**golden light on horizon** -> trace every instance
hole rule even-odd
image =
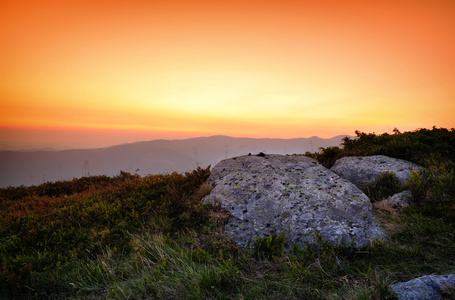
[[[455,87],[453,83],[455,76],[455,3],[450,1],[383,1],[376,3],[360,1],[215,1],[141,1],[132,3],[125,1],[7,1],[0,2],[0,77],[0,142],[8,142],[14,130],[42,130],[44,140],[46,131],[73,130],[85,133],[77,139],[90,138],[90,132],[129,132],[132,137],[144,139],[186,137],[222,134],[234,136],[291,138],[317,135],[325,138],[341,134],[353,134],[354,130],[370,131],[411,130],[422,127],[455,127]],[[96,134],[97,143],[104,144],[101,135]]]

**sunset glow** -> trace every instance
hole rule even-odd
[[[451,0],[421,1],[283,1],[251,0],[189,1],[37,1],[3,0],[0,4],[0,142],[5,144],[64,145],[71,147],[97,147],[142,140],[183,138],[216,135],[280,138],[291,138],[317,136],[328,138],[342,134],[353,134],[355,130],[381,133],[398,127],[401,131],[435,127],[455,128],[455,2]]]

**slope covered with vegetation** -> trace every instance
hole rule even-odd
[[[385,155],[391,157],[407,160],[421,165],[425,165],[435,160],[444,162],[449,161],[455,161],[455,129],[450,129],[433,127],[432,129],[420,129],[413,131],[401,133],[398,129],[394,129],[394,134],[382,133],[384,134],[367,133],[356,131],[356,138],[346,137],[342,139],[342,147],[333,147],[321,148],[318,153],[305,153],[315,158],[326,167],[330,168],[334,163],[338,159],[345,156],[354,156]]]
[[[259,238],[251,250],[243,250],[223,234],[223,226],[228,217],[228,213],[215,204],[208,204],[201,201],[211,188],[204,184],[210,169],[199,169],[183,174],[178,173],[142,177],[122,172],[116,177],[97,176],[30,187],[0,189],[0,297],[7,299],[40,298],[65,299],[195,299],[203,298],[250,299],[369,299],[393,298],[389,286],[392,282],[408,280],[426,274],[440,274],[455,273],[455,130],[433,128],[401,133],[376,135],[357,132],[358,139],[345,138],[341,148],[333,147],[322,149],[317,153],[305,153],[329,167],[336,159],[346,155],[364,155],[381,154],[414,161],[427,167],[424,171],[414,173],[407,186],[392,187],[412,189],[414,203],[403,211],[375,203],[376,212],[390,236],[387,240],[373,244],[360,251],[338,248],[321,239],[318,247],[291,247],[293,251],[284,251],[284,235]],[[383,180],[375,188],[388,191],[391,180]],[[454,297],[453,290],[445,293]]]

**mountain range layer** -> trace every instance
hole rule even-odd
[[[53,151],[46,150],[34,151],[0,151],[0,187],[26,185],[24,186],[36,185],[50,181],[69,180],[86,176],[102,175],[115,176],[122,171],[142,175],[190,171],[198,167],[212,166],[224,159],[249,153],[256,154],[261,152],[271,154],[302,154],[308,151],[315,152],[321,147],[339,146],[344,135],[326,139],[317,137],[288,139],[266,139],[238,138],[223,136],[204,137],[179,140],[157,140],[132,143],[97,149],[80,149]]]

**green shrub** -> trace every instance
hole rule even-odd
[[[199,229],[209,223],[208,216],[210,205],[201,203],[201,195],[199,188],[205,181],[210,173],[209,169],[199,169],[183,174],[176,173],[141,177],[123,172],[115,178],[93,177],[93,182],[88,178],[67,183],[46,184],[30,188],[5,189],[0,192],[0,268],[0,292],[15,294],[14,290],[33,291],[44,297],[48,297],[48,291],[58,284],[58,279],[51,276],[40,283],[38,274],[70,264],[77,260],[86,261],[102,253],[107,246],[117,253],[127,254],[132,251],[130,233],[140,232],[144,227],[166,233]],[[155,221],[166,220],[166,227]]]
[[[333,147],[321,148],[320,147],[320,152],[316,155],[316,159],[324,166],[328,168],[331,168],[336,161],[337,159],[341,158],[343,154],[343,150],[338,147],[334,146]]]
[[[366,186],[366,194],[372,202],[379,201],[387,198],[388,197],[400,192],[404,190],[404,188],[398,179],[395,173],[390,171],[382,173],[379,177],[375,182],[371,184]]]
[[[398,129],[394,129],[394,134],[385,134],[365,133],[360,131],[356,131],[357,138],[353,139],[349,137],[344,138],[342,143],[344,152],[343,156],[350,155],[358,155],[362,156],[371,155],[383,155],[403,159],[414,162],[422,166],[429,157],[436,156],[443,160],[455,160],[455,128],[449,129],[432,127],[432,129],[420,129],[413,131],[401,133]]]
[[[412,196],[412,202],[415,203],[419,203],[427,199],[426,198],[426,197],[428,189],[429,183],[427,171],[423,170],[413,170],[409,179],[407,184],[411,192]]]
[[[411,174],[411,176],[407,184],[412,193],[413,202],[418,203],[424,201],[428,201],[449,202],[455,200],[455,163],[452,161],[445,161],[441,162],[434,159],[426,160],[426,168],[419,170],[414,170]]]
[[[279,257],[283,255],[286,243],[286,234],[282,233],[279,235],[274,233],[267,237],[264,238],[260,237],[256,238],[253,247],[253,257],[260,259],[270,259],[274,257]]]
[[[356,130],[356,138],[346,137],[342,139],[342,148],[334,147],[321,148],[319,152],[315,153],[305,153],[305,155],[315,158],[322,164],[327,167],[331,167],[336,159],[346,156],[358,156],[385,155],[391,157],[403,159],[422,165],[431,157],[435,157],[440,161],[455,161],[455,128],[449,129],[432,127],[432,129],[420,129],[402,133],[397,129],[394,130],[394,134],[382,133],[384,134],[366,133]]]

